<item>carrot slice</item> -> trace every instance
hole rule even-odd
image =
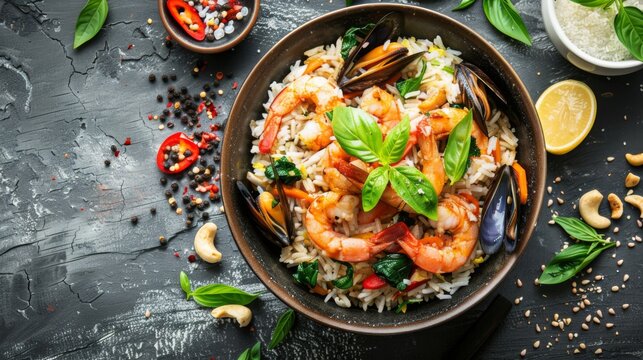
[[[306,70],[305,70],[304,74],[310,74],[316,70],[323,65],[324,61],[323,59],[319,58],[315,58],[310,60],[307,64]]]
[[[501,148],[499,139],[496,139],[496,146],[493,153],[494,159],[496,163],[499,163],[501,160]]]
[[[283,188],[285,196],[301,200],[305,200],[311,203],[314,199],[306,192],[302,190],[296,188],[285,186]],[[273,189],[272,194],[278,197],[278,193],[276,189]]]
[[[520,195],[520,203],[524,205],[527,203],[527,185],[526,170],[517,162],[513,162],[512,166],[517,176],[518,184]]]

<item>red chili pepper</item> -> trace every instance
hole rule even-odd
[[[131,143],[131,137],[126,137],[125,142],[124,140],[124,145],[131,145],[132,141]]]
[[[198,107],[197,109],[197,113],[199,114],[204,110],[205,106],[206,106],[204,102],[201,102]]]
[[[199,154],[199,147],[182,132],[177,132],[166,138],[159,148],[157,155],[157,166],[163,173],[176,174],[188,169],[198,158]],[[171,152],[166,149],[179,145],[179,153],[185,156],[185,158],[177,162],[174,162],[170,159],[165,160],[165,154],[169,157]],[[186,156],[185,152],[189,150],[190,154]]]
[[[219,72],[221,71],[217,72],[215,75],[215,78],[218,80],[222,80],[224,76],[223,72]]]
[[[153,119],[153,115],[152,114],[148,114],[148,120],[152,120]]]
[[[386,285],[386,281],[381,278],[375,274],[372,274],[366,278],[362,283],[363,288],[366,289],[373,290],[381,288]]]
[[[205,39],[205,25],[198,13],[194,8],[182,0],[168,0],[166,5],[170,13],[175,20],[183,29],[186,33],[197,41],[201,41]],[[196,24],[198,27],[197,31],[190,29],[190,25],[183,20],[183,17],[188,17],[192,25]]]
[[[236,81],[234,81],[232,85],[232,89],[237,89],[238,85],[238,82]]]

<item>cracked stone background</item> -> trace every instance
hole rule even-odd
[[[204,57],[175,46],[170,49],[163,45],[165,33],[157,14],[156,1],[111,0],[108,21],[97,37],[77,51],[72,48],[74,23],[85,0],[61,1],[0,0],[0,359],[96,359],[133,358],[232,359],[256,341],[268,344],[274,323],[286,307],[264,289],[238,253],[223,216],[211,208],[213,221],[219,225],[218,245],[225,257],[216,267],[198,262],[189,265],[185,251],[190,248],[197,227],[186,229],[182,218],[168,210],[154,162],[156,150],[169,131],[158,131],[147,115],[161,110],[154,97],[165,90],[162,82],[148,83],[147,73],[178,73],[176,85],[196,90],[217,71],[234,72],[235,78],[222,83],[226,93],[214,102],[221,109],[217,121],[224,121],[236,93],[230,90],[231,80],[242,81],[257,60],[281,37],[307,20],[344,5],[342,1],[315,0],[305,1],[267,0],[262,3],[261,16],[251,36],[229,53]],[[570,309],[579,299],[571,293],[569,284],[545,288],[532,285],[541,268],[566,239],[560,230],[547,224],[553,209],[564,215],[576,215],[573,205],[582,193],[593,188],[624,196],[623,179],[628,170],[643,176],[624,162],[624,152],[642,152],[643,75],[608,78],[577,71],[558,54],[544,32],[538,1],[516,1],[534,38],[533,48],[524,47],[498,34],[486,22],[479,3],[465,12],[451,12],[457,1],[408,2],[441,11],[477,29],[515,66],[535,100],[551,83],[572,77],[590,84],[598,99],[598,117],[592,132],[578,149],[565,156],[549,156],[548,183],[554,187],[552,208],[544,207],[535,233],[523,258],[497,291],[510,299],[523,298],[480,352],[479,359],[514,359],[525,347],[530,358],[567,359],[582,340],[589,349],[575,358],[592,358],[595,348],[602,347],[604,359],[643,359],[643,314],[641,306],[642,243],[631,249],[624,245],[642,230],[634,223],[638,213],[626,204],[624,219],[616,222],[621,232],[609,235],[623,243],[622,247],[605,252],[593,265],[593,274],[604,274],[603,293],[588,295],[593,305],[573,316]],[[483,305],[439,328],[401,336],[373,337],[352,334],[320,326],[301,316],[284,344],[274,351],[262,350],[266,358],[313,359],[440,358],[453,346],[466,346],[470,339],[460,337],[483,310]],[[186,270],[195,284],[221,282],[264,293],[253,305],[255,332],[239,328],[230,321],[214,321],[206,310],[184,300],[178,284],[178,271]],[[599,308],[614,328],[592,325],[589,332],[579,329],[584,317]],[[549,329],[553,313],[574,319],[564,332]],[[206,73],[195,80],[189,73],[199,58],[208,61]],[[621,285],[623,273],[631,275],[629,280],[617,295],[607,290],[613,285]],[[164,234],[170,241],[168,248],[160,248],[157,237]],[[109,148],[115,143],[122,153],[114,159]],[[131,226],[129,217],[138,215],[139,226]],[[568,331],[579,333],[574,341],[567,340]],[[133,138],[131,146],[121,146],[126,136]],[[513,284],[518,277],[526,284],[520,289]],[[542,340],[538,351],[531,347],[534,340]],[[623,302],[632,304],[628,311],[619,310]],[[158,215],[150,216],[149,207],[158,207]],[[617,316],[606,315],[609,307],[615,307]],[[110,168],[102,165],[105,158],[113,160]],[[548,328],[538,335],[535,324]],[[556,196],[567,200],[561,206],[555,202]],[[532,314],[528,321],[522,314],[529,308]],[[563,177],[560,184],[551,183],[556,176]],[[150,320],[143,317],[146,310],[152,311]],[[616,267],[617,259],[625,259],[622,267]],[[608,164],[606,156],[617,158]],[[182,258],[173,257],[174,248]]]

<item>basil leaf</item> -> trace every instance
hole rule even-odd
[[[452,9],[452,11],[456,11],[465,9],[474,4],[476,0],[461,0],[460,4],[456,7]]]
[[[527,45],[531,46],[531,37],[522,19],[514,6],[511,2],[511,0],[483,0],[483,9],[486,16],[490,23],[498,30],[506,35]]]
[[[108,12],[108,4],[107,0],[89,0],[81,11],[77,19],[75,29],[74,42],[73,47],[75,49],[91,39],[97,34],[105,22]]]
[[[318,260],[314,260],[313,262],[299,264],[295,273],[293,276],[296,282],[302,285],[308,286],[311,288],[315,287],[317,283],[317,277],[319,272],[318,267]]]
[[[410,137],[410,122],[409,118],[406,114],[403,119],[394,127],[393,127],[384,140],[381,156],[380,163],[385,164],[391,164],[399,161],[403,155]]]
[[[541,284],[559,284],[569,279],[578,273],[590,263],[603,251],[616,245],[612,242],[600,246],[596,246],[597,243],[592,243],[582,242],[570,246],[559,253],[549,262],[539,279]]]
[[[180,285],[182,290],[186,293],[188,301],[192,291],[191,284],[187,274],[181,270],[180,275]]]
[[[376,262],[372,267],[375,273],[376,274],[387,281],[391,285],[400,290],[404,290],[407,285],[402,281],[409,277],[413,267],[413,263],[407,255],[399,253],[395,253],[393,254],[388,254]]]
[[[406,166],[400,166],[396,167],[392,167],[389,172],[389,176],[392,187],[401,198],[414,210],[418,213],[423,215],[432,220],[437,220],[437,208],[438,196],[433,186],[430,182],[419,170],[414,167]]]
[[[367,212],[373,209],[379,201],[389,182],[389,170],[391,168],[387,165],[376,168],[370,172],[362,189],[362,206],[364,211]]]
[[[256,294],[251,294],[234,287],[222,284],[212,284],[203,286],[196,289],[190,294],[197,303],[201,306],[215,308],[220,306],[232,304],[247,305],[256,299],[260,295]]]
[[[422,81],[427,67],[426,61],[422,61],[422,67],[420,73],[415,77],[401,81],[397,82],[396,86],[402,98],[404,98],[406,94],[414,91],[419,90]]]
[[[347,30],[343,37],[342,42],[341,53],[342,57],[346,60],[348,57],[351,49],[358,44],[357,36],[363,37],[367,35],[376,24],[370,23],[360,27],[352,27]],[[349,6],[349,4],[346,5]]]
[[[570,0],[573,2],[577,3],[586,7],[601,7],[606,5],[612,2],[614,0]]]
[[[347,267],[347,271],[345,276],[338,278],[340,279],[333,280],[333,284],[336,288],[343,289],[347,289],[353,286],[353,278],[354,272],[353,267],[350,263],[344,262],[339,262],[342,264],[346,266]]]
[[[481,155],[481,153],[480,149],[477,145],[477,141],[476,140],[472,135],[471,140],[470,147],[465,172],[470,167],[471,161],[471,157],[477,157]]]
[[[406,313],[407,309],[407,306],[410,304],[419,303],[423,301],[423,299],[411,298],[413,299],[407,299],[400,303],[398,305],[395,310],[395,313]]]
[[[287,185],[291,185],[297,181],[302,179],[301,171],[297,168],[295,164],[289,161],[286,157],[282,157],[274,162],[274,164],[267,167],[265,173],[265,174],[268,179],[275,180],[275,172],[276,172],[280,180]]]
[[[282,314],[278,320],[277,324],[275,328],[272,333],[271,340],[268,346],[268,349],[271,350],[275,348],[282,342],[289,332],[293,326],[295,321],[295,313],[292,309],[288,309],[285,313]]]
[[[238,358],[238,360],[260,360],[261,358],[261,346],[260,342],[258,342],[251,348],[249,348],[242,352]]]
[[[621,43],[625,46],[636,59],[643,61],[643,13],[640,9],[631,6],[621,7],[614,20],[614,26],[616,34]]]
[[[367,113],[363,110],[356,108],[339,106],[334,108],[332,118],[332,126],[335,137],[345,152],[362,160],[369,163],[379,161],[379,153],[382,148],[382,134],[375,120]]]
[[[596,232],[596,230],[581,220],[575,218],[567,217],[556,216],[553,220],[557,224],[562,227],[565,232],[576,240],[594,242],[606,242],[603,239],[603,235]]]
[[[455,126],[449,135],[443,159],[445,171],[451,182],[453,184],[462,178],[467,169],[467,162],[469,158],[469,154],[471,141],[472,122],[473,122],[472,112],[470,110],[465,117]]]

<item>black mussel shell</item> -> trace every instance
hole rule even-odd
[[[401,72],[404,68],[424,55],[424,52],[419,52],[414,54],[405,56],[389,62],[384,65],[375,67],[370,69],[364,73],[354,77],[339,85],[343,91],[352,92],[362,91],[376,85],[386,81],[391,78],[395,74]]]
[[[507,214],[507,197],[509,196],[511,176],[512,178],[511,170],[508,166],[504,165],[496,174],[485,200],[480,221],[479,236],[480,245],[485,253],[491,255],[499,251],[503,243],[506,231]]]
[[[510,253],[514,251],[518,240],[518,224],[520,204],[520,195],[515,172],[512,169],[511,173],[510,186],[509,192],[510,198],[507,205],[509,209],[507,215],[506,232],[504,241],[505,247],[505,251]]]

